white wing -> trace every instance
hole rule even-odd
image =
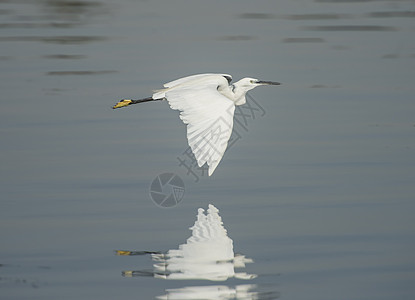
[[[163,86],[166,88],[158,90],[155,90],[152,99],[160,99],[165,98],[165,93],[170,90],[181,87],[188,86],[194,86],[200,83],[202,86],[207,79],[215,80],[220,80],[221,84],[224,78],[230,83],[232,79],[232,76],[228,74],[215,74],[207,73],[205,74],[198,74],[185,77],[166,83]]]
[[[201,79],[213,76],[220,76],[224,77],[228,80],[228,84],[232,79],[232,76],[228,74],[217,74],[207,73],[205,74],[198,74],[185,77],[166,83],[163,86],[167,88],[169,88],[182,84],[186,82],[192,81],[196,79]]]
[[[228,86],[228,78],[221,74],[202,74],[187,77],[164,84],[167,88],[156,92],[152,97],[156,99],[162,96],[166,98],[171,108],[180,111],[180,118],[187,126],[187,137],[189,145],[200,167],[207,163],[209,167],[209,176],[213,173],[220,161],[227,147],[228,141],[231,135],[233,126],[233,116],[235,107],[232,101],[217,91],[218,86],[224,85]]]

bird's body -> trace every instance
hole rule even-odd
[[[122,100],[116,104],[113,108],[118,108],[138,103],[156,100],[167,100],[171,108],[180,111],[180,118],[187,126],[187,137],[189,145],[200,167],[207,163],[209,168],[208,174],[211,175],[219,163],[227,147],[228,141],[231,135],[233,126],[233,117],[235,106],[242,105],[246,103],[245,93],[259,85],[280,85],[276,82],[262,81],[252,78],[244,78],[237,82],[231,84],[232,76],[227,74],[199,74],[181,78],[164,84],[164,88],[159,90],[154,91],[152,97],[136,100]]]

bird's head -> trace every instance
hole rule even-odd
[[[280,85],[280,83],[279,82],[267,81],[263,81],[255,78],[251,78],[247,77],[240,80],[236,82],[231,86],[233,86],[232,90],[234,95],[233,100],[236,106],[237,105],[242,105],[246,103],[246,99],[245,96],[248,91],[258,86],[265,85]]]
[[[263,85],[280,85],[280,83],[279,82],[269,81],[265,81],[254,78],[250,78],[248,77],[242,79],[237,82],[238,86],[245,88],[246,90],[250,90],[258,86]]]

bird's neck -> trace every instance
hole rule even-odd
[[[218,91],[223,95],[233,101],[235,105],[241,105],[245,103],[246,102],[245,95],[247,91],[246,89],[235,84],[231,84],[233,85],[218,87]]]
[[[231,86],[231,87],[233,95],[233,100],[236,106],[245,104],[246,103],[246,99],[245,97],[248,90],[245,87],[239,86],[236,84],[235,84]]]

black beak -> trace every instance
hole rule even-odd
[[[264,81],[258,80],[257,82],[258,84],[267,85],[279,85],[282,83],[270,81]]]

